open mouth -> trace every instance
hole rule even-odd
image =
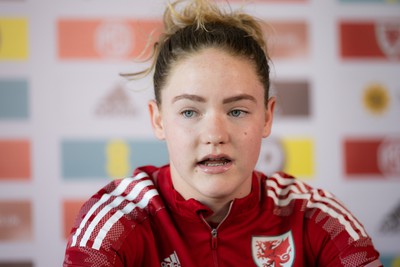
[[[229,164],[232,160],[228,159],[230,158],[223,157],[219,157],[221,158],[207,158],[199,162],[198,164],[209,167],[216,167],[223,166]]]

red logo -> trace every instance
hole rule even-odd
[[[383,59],[400,60],[400,21],[397,19],[384,19],[386,20],[372,21],[342,21],[339,26],[341,39],[340,44],[341,54],[342,58],[364,59],[366,58]]]
[[[385,138],[355,139],[348,139],[344,141],[345,167],[345,174],[353,179],[365,177],[400,177],[400,138]]]
[[[381,49],[389,58],[394,59],[400,59],[400,21],[382,21],[377,23],[375,29],[378,43]]]
[[[119,60],[135,58],[138,59],[143,59],[147,57],[151,51],[148,46],[158,39],[162,26],[160,21],[152,20],[97,19],[67,19],[59,19],[57,26],[58,28],[58,55],[60,59],[108,59]]]
[[[286,233],[279,236],[270,237],[258,236],[252,238],[252,249],[253,259],[257,266],[262,267],[285,267],[292,266],[294,258],[294,245],[292,235],[290,231]]]
[[[31,146],[29,140],[0,140],[0,180],[31,180]]]

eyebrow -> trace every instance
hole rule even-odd
[[[185,99],[198,102],[206,102],[206,99],[202,97],[197,95],[187,94],[181,94],[183,95],[179,95],[173,98],[172,103],[177,102],[177,101]]]
[[[257,103],[257,102],[256,98],[248,94],[241,94],[239,95],[230,97],[223,100],[223,104],[227,104],[243,100],[249,100],[255,103]],[[203,97],[197,95],[189,94],[181,94],[183,95],[179,95],[173,98],[172,103],[173,103],[177,101],[185,99],[197,102],[201,102],[202,103],[206,102],[206,99]]]
[[[247,94],[241,94],[239,95],[227,98],[223,100],[223,104],[226,104],[243,100],[249,100],[255,103],[257,103],[257,102],[256,98],[251,95]]]

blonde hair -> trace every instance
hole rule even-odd
[[[154,44],[152,57],[152,65],[147,69],[141,72],[135,73],[130,75],[131,78],[139,77],[149,74],[154,68],[154,74],[153,78],[155,95],[157,102],[161,103],[160,91],[165,84],[171,69],[178,61],[195,53],[203,49],[211,47],[218,48],[234,55],[241,56],[248,59],[253,62],[258,76],[263,84],[265,89],[265,101],[267,104],[270,83],[267,46],[263,34],[261,25],[261,21],[243,12],[222,9],[210,0],[177,0],[168,4],[163,17],[164,31],[160,36],[158,41]]]
[[[196,29],[200,29],[207,30],[205,25],[208,23],[222,23],[236,27],[243,30],[256,40],[256,41],[267,55],[267,48],[261,25],[263,22],[254,17],[242,12],[229,10],[231,12],[227,12],[219,7],[215,4],[210,3],[210,0],[194,0],[184,7],[181,12],[177,11],[180,4],[188,1],[182,0],[178,0],[173,3],[168,5],[163,18],[165,35],[164,33],[164,38],[167,38],[179,30],[190,25],[196,25]]]

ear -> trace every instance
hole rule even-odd
[[[273,119],[275,104],[276,100],[275,97],[271,97],[268,101],[267,107],[265,111],[265,123],[263,132],[263,136],[264,138],[268,137],[271,133]]]
[[[159,106],[155,100],[150,100],[148,103],[148,105],[150,116],[151,121],[153,129],[155,135],[158,139],[163,140],[165,139],[165,134],[162,120],[161,111]]]

